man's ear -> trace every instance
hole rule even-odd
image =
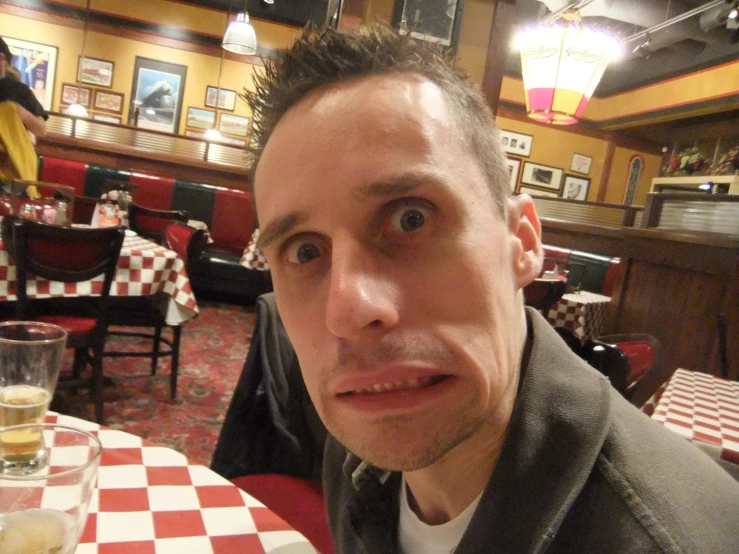
[[[541,225],[532,199],[529,195],[521,194],[509,200],[507,206],[508,226],[514,241],[514,246],[512,250],[514,272],[516,276],[518,288],[523,288],[534,280],[540,273],[543,262],[543,250],[541,240]]]

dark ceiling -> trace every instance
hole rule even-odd
[[[245,6],[250,16],[257,18],[301,27],[312,21],[320,24],[325,23],[330,2],[329,0],[276,0],[271,4],[262,0],[184,0],[184,3],[217,9],[226,12],[230,10],[234,12],[243,11]]]
[[[739,59],[739,43],[732,43],[732,32],[724,25],[715,28],[705,35],[706,42],[692,39],[681,40],[668,48],[658,50],[645,59],[631,55],[619,62],[610,64],[595,93],[596,96],[608,96],[698,70],[734,60]],[[631,36],[646,29],[644,27],[603,17],[586,17],[585,22],[611,31],[623,38]],[[536,0],[517,0],[517,6],[519,22],[524,25],[534,23],[549,12],[544,4]],[[508,59],[506,70],[509,75],[521,76],[520,57],[514,53]],[[709,0],[681,0],[682,5],[688,9],[707,4]],[[636,41],[629,44],[625,50],[629,54],[641,41]],[[644,2],[652,2],[660,0],[632,0],[635,7]],[[697,34],[698,39],[704,38]],[[667,0],[662,1],[667,6]]]

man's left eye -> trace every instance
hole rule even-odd
[[[391,222],[392,229],[404,233],[408,233],[416,230],[420,228],[426,223],[427,211],[426,209],[418,207],[408,207],[398,211],[392,215]]]

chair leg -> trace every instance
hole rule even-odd
[[[93,356],[92,379],[92,385],[91,390],[92,398],[95,408],[95,414],[96,420],[100,425],[104,425],[104,408],[103,385],[103,364],[104,338],[92,346]]]
[[[175,401],[176,397],[177,383],[179,363],[179,354],[182,325],[176,325],[172,327],[173,338],[172,345],[170,381],[170,392],[171,400]]]
[[[163,326],[161,325],[156,325],[154,333],[153,346],[152,359],[151,374],[153,377],[156,373],[159,357],[162,330]]]
[[[81,377],[82,371],[86,364],[86,352],[84,348],[79,348],[74,350],[74,354],[72,370],[72,379],[75,381],[79,381]],[[78,389],[76,386],[70,389],[72,395],[77,395]]]

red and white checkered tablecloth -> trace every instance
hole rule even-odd
[[[168,304],[163,307],[168,324],[179,324],[195,316],[199,311],[183,261],[175,252],[138,236],[127,236],[122,247],[114,280],[111,287],[111,296],[146,296],[164,292]],[[78,283],[66,283],[36,278],[28,279],[27,290],[29,298],[43,298],[89,296],[99,294],[102,288],[103,274],[90,280]],[[0,250],[0,301],[11,301],[16,299],[15,265],[11,263],[7,252],[3,246]]]
[[[575,293],[566,293],[549,311],[547,318],[552,325],[567,327],[573,330],[575,336],[582,340],[594,338],[603,335],[611,298],[606,296],[586,291],[582,291]]]
[[[269,271],[269,266],[265,257],[262,252],[255,246],[259,236],[259,229],[255,229],[255,230],[241,257],[240,264],[250,269],[262,271]]]
[[[87,430],[98,436],[103,446],[102,458],[85,528],[75,554],[316,554],[307,539],[258,501],[219,475],[204,466],[192,464],[180,453],[125,432],[100,427],[94,423],[50,412],[46,419],[48,423],[57,423]],[[54,459],[54,445],[49,459]]]
[[[655,408],[652,418],[695,444],[711,456],[739,464],[739,382],[728,381],[708,374],[679,369],[673,374]]]

